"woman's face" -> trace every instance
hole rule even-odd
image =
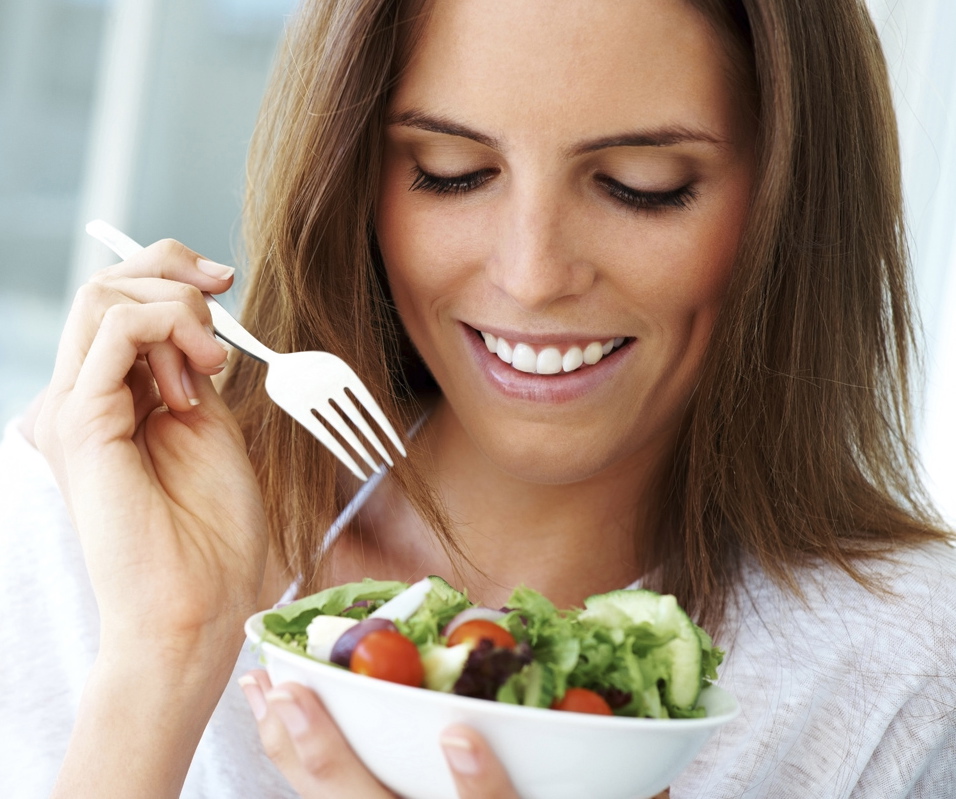
[[[753,171],[753,125],[723,45],[707,21],[684,0],[591,0],[575,3],[445,0],[433,3],[427,27],[390,103],[376,230],[397,308],[412,340],[437,380],[455,418],[490,465],[523,480],[563,484],[661,455],[671,446],[698,377],[701,361],[731,273],[747,211]]]

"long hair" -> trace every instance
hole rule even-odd
[[[400,369],[402,336],[383,283],[373,240],[372,222],[379,175],[387,93],[400,70],[424,18],[413,4],[375,0],[306,0],[289,25],[251,143],[242,239],[247,263],[243,323],[278,351],[321,349],[343,357],[360,376],[398,429],[407,429],[416,413]],[[247,358],[232,362],[222,389],[241,426],[265,499],[271,546],[305,591],[318,588],[324,575],[320,547],[322,536],[348,497],[338,477],[337,461],[312,436],[272,404],[263,390],[264,366]],[[423,454],[411,444],[409,461],[398,460],[392,474],[454,559],[460,553],[440,507],[417,469]]]
[[[948,538],[923,488],[914,443],[911,397],[916,369],[917,335],[905,236],[898,139],[886,68],[879,40],[862,0],[691,0],[751,61],[756,92],[758,168],[747,231],[709,350],[668,489],[668,520],[680,534],[657,542],[661,583],[704,618],[718,623],[744,557],[753,558],[773,579],[799,593],[794,568],[822,562],[836,565],[870,588],[878,588],[857,568],[858,559],[890,554],[896,546]]]
[[[880,44],[862,2],[849,0],[690,0],[716,28],[754,102],[758,166],[748,226],[694,396],[659,495],[658,528],[650,549],[657,589],[673,593],[702,623],[718,626],[745,558],[754,558],[770,576],[798,591],[794,569],[811,561],[833,563],[864,582],[853,561],[887,552],[896,545],[945,538],[924,494],[913,449],[910,400],[915,334],[909,290],[895,121]],[[400,74],[428,9],[395,0],[307,0],[287,31],[251,150],[244,234],[249,268],[244,323],[280,350],[323,348],[348,360],[381,401],[390,417],[408,425],[414,413],[400,351],[404,338],[382,279],[372,226],[388,91]],[[292,573],[313,589],[321,582],[320,537],[344,500],[333,457],[264,397],[261,366],[244,359],[233,364],[223,391],[239,419],[266,498],[271,540]],[[394,476],[450,554],[458,555],[455,533],[429,487],[414,451]]]

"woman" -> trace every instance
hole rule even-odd
[[[381,486],[323,560],[317,556],[323,532],[356,488],[321,447],[265,399],[258,364],[232,362],[219,396],[208,379],[225,365],[199,292],[225,290],[232,274],[171,241],[98,275],[78,298],[36,426],[36,439],[57,478],[76,528],[99,612],[100,644],[91,663],[54,795],[165,793],[282,795],[234,703],[243,618],[276,602],[298,577],[300,593],[365,576],[410,579],[442,573],[490,605],[523,581],[565,606],[635,581],[676,595],[729,651],[721,679],[745,708],[671,788],[671,796],[944,796],[955,778],[952,664],[955,560],[923,499],[908,441],[911,328],[901,227],[898,158],[885,74],[873,28],[857,2],[761,0],[603,0],[554,8],[538,2],[307,3],[294,25],[254,146],[248,208],[248,326],[278,349],[327,349],[348,359],[405,427],[428,415],[409,457]],[[240,678],[266,751],[302,796],[386,796],[341,740],[313,694],[253,672]],[[514,795],[507,777],[479,736],[454,727],[442,739],[462,797]]]

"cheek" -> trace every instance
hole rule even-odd
[[[662,233],[656,242],[649,242],[646,270],[649,307],[656,308],[676,323],[681,316],[688,322],[693,321],[696,332],[707,335],[722,304],[738,255],[740,242],[747,215],[747,195],[730,194],[698,216],[692,218],[676,232]]]
[[[424,321],[430,309],[449,301],[477,276],[486,257],[490,238],[480,232],[488,227],[483,222],[481,213],[467,207],[468,203],[436,203],[432,198],[408,191],[406,183],[387,173],[379,194],[379,208],[376,219],[376,230],[379,246],[394,299],[408,326],[415,320]]]

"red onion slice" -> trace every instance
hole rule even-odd
[[[378,618],[370,618],[359,622],[343,632],[335,642],[332,648],[329,660],[333,663],[348,668],[353,651],[361,639],[371,632],[384,629],[396,631],[397,629],[394,623],[390,620]]]
[[[446,638],[451,635],[454,630],[462,624],[469,621],[480,620],[484,620],[495,622],[506,615],[503,611],[486,607],[478,606],[465,609],[452,618],[443,629],[441,634]]]

